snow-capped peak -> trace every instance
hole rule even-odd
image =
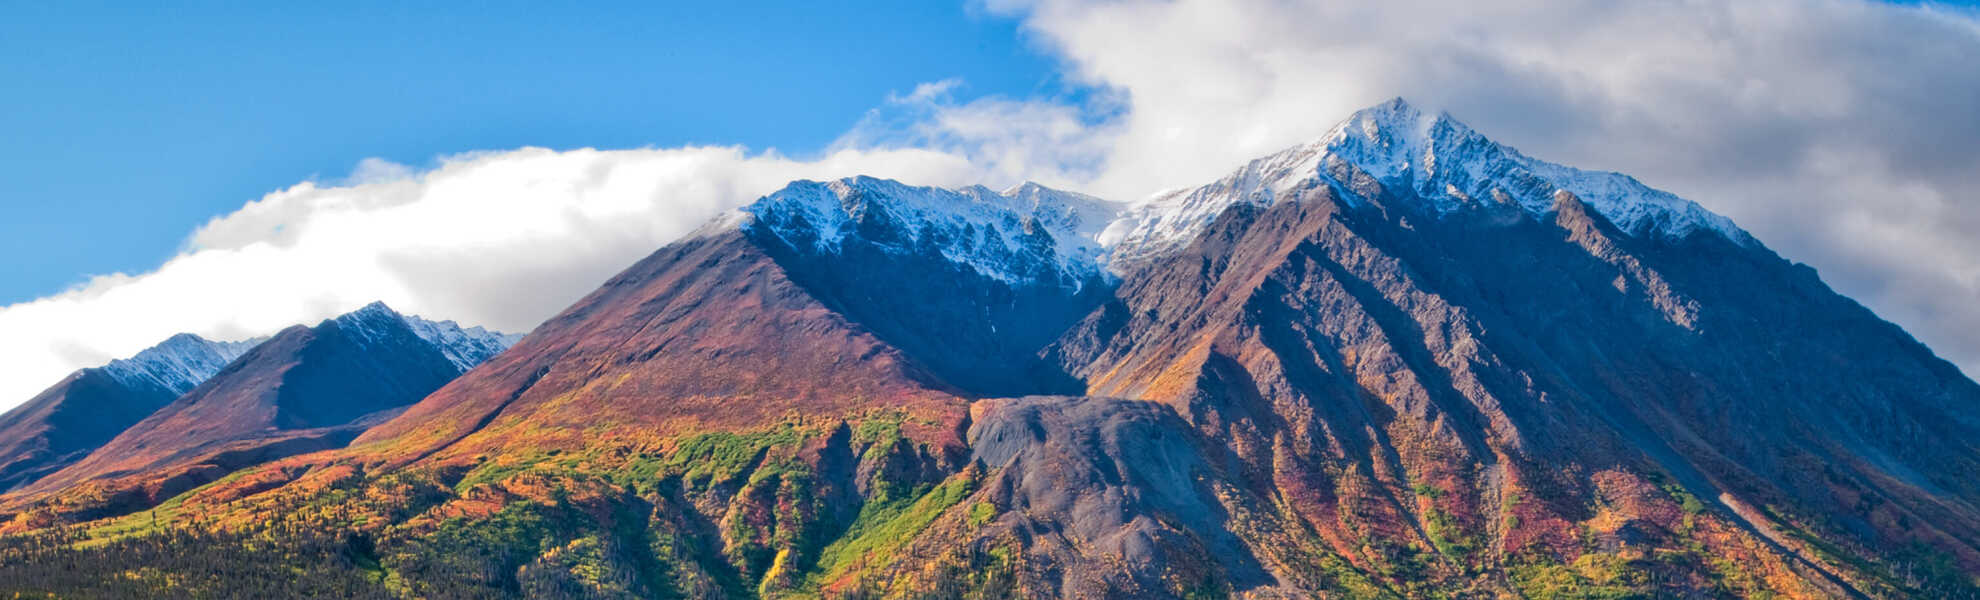
[[[1484,137],[1447,114],[1427,114],[1398,98],[1356,112],[1321,138],[1254,161],[1210,185],[1161,193],[1135,205],[1102,236],[1118,260],[1150,255],[1183,245],[1224,210],[1239,203],[1268,205],[1323,185],[1333,187],[1351,202],[1367,200],[1371,181],[1392,192],[1411,191],[1433,214],[1446,215],[1496,204],[1513,204],[1539,216],[1552,210],[1554,191],[1570,192],[1631,235],[1680,239],[1699,232],[1715,232],[1736,244],[1750,244],[1753,238],[1730,221],[1693,203],[1618,173],[1585,171],[1534,159]]]
[[[898,252],[938,252],[985,275],[1007,281],[1055,280],[1075,288],[1088,277],[1185,245],[1224,211],[1238,204],[1269,205],[1328,187],[1350,204],[1400,200],[1439,218],[1475,211],[1513,207],[1543,218],[1554,210],[1556,192],[1568,192],[1631,235],[1675,240],[1710,232],[1742,246],[1757,243],[1729,219],[1620,173],[1587,171],[1537,160],[1487,138],[1447,114],[1427,114],[1398,98],[1356,112],[1319,139],[1252,161],[1208,185],[1162,192],[1129,206],[1027,182],[997,192],[980,186],[952,189],[914,186],[862,176],[826,182],[798,181],[710,225],[709,231],[736,227],[767,230],[795,246],[835,253],[852,236]]]
[[[1018,208],[1037,218],[1055,231],[1068,231],[1081,240],[1095,241],[1103,230],[1119,215],[1122,205],[1092,196],[1050,188],[1031,181],[1026,181],[998,193],[1016,201]]]
[[[127,383],[149,381],[176,394],[183,394],[216,374],[226,365],[266,339],[260,338],[231,342],[211,341],[194,334],[180,333],[127,359],[113,360],[102,368],[112,376]]]
[[[513,345],[522,338],[523,334],[512,334],[493,331],[478,326],[462,327],[452,320],[431,321],[415,316],[406,316],[405,321],[415,334],[438,347],[449,360],[464,371],[468,370]]]
[[[417,316],[401,314],[381,302],[373,302],[359,309],[335,318],[340,327],[364,339],[378,339],[386,335],[385,331],[395,323],[401,323],[415,335],[434,346],[452,363],[463,371],[468,370],[512,345],[521,338],[521,334],[506,334],[487,330],[481,327],[462,328],[452,320],[432,321]]]
[[[949,189],[905,185],[896,181],[860,176],[826,182],[798,181],[741,209],[739,218],[726,221],[751,230],[761,228],[798,247],[836,253],[852,237],[896,253],[934,251],[989,277],[1009,282],[1042,281],[1077,288],[1088,278],[1101,275],[1104,252],[1096,237],[1117,212],[1111,203],[1086,195],[1056,190],[1029,181],[999,193],[983,186]]]

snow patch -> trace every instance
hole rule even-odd
[[[515,344],[523,335],[492,331],[478,326],[465,328],[450,320],[432,321],[414,316],[406,316],[406,322],[416,335],[437,346],[446,357],[463,371],[468,370]]]
[[[1501,206],[1516,206],[1540,218],[1553,212],[1555,192],[1569,192],[1632,236],[1679,239],[1703,233],[1717,234],[1741,246],[1758,243],[1729,219],[1620,173],[1587,171],[1537,160],[1482,136],[1446,114],[1427,115],[1399,98],[1357,112],[1320,139],[1254,160],[1209,185],[1162,192],[1134,204],[1120,204],[1027,182],[999,192],[978,186],[956,189],[911,186],[888,180],[854,177],[828,182],[798,181],[710,224],[706,231],[764,227],[794,246],[835,254],[852,235],[903,253],[932,247],[946,258],[1006,282],[1039,280],[1039,263],[1052,267],[1041,276],[1075,288],[1091,276],[1109,277],[1126,264],[1184,247],[1225,210],[1240,204],[1267,206],[1326,187],[1350,205],[1366,205],[1379,189],[1422,203],[1420,208],[1440,218]]]
[[[414,334],[440,351],[450,362],[464,372],[499,353],[521,339],[522,334],[507,334],[488,330],[479,326],[463,328],[451,320],[433,321],[410,315],[402,315],[380,302],[375,302],[335,319],[344,331],[367,342],[375,343],[385,338],[396,324],[402,324]]]
[[[1318,140],[1255,160],[1210,185],[1161,193],[1130,207],[1103,237],[1117,261],[1149,256],[1175,249],[1189,242],[1221,212],[1238,204],[1270,205],[1320,186],[1333,187],[1350,205],[1368,201],[1357,190],[1369,190],[1368,181],[1390,190],[1407,189],[1427,204],[1424,208],[1441,217],[1500,203],[1515,204],[1537,216],[1552,212],[1554,191],[1570,192],[1629,234],[1679,239],[1708,231],[1741,245],[1754,244],[1753,238],[1730,220],[1691,202],[1618,173],[1586,171],[1538,160],[1482,136],[1446,114],[1427,115],[1399,98],[1355,113]]]
[[[1091,196],[1057,190],[1029,182],[999,192],[980,186],[952,189],[906,185],[895,181],[861,176],[826,182],[799,181],[752,204],[720,222],[746,228],[764,228],[794,246],[834,254],[853,236],[891,251],[906,253],[932,250],[983,275],[1010,283],[1041,281],[1077,289],[1090,278],[1104,275],[1105,247],[1097,240],[1105,226],[1118,214],[1117,205]]]
[[[181,395],[216,374],[229,363],[268,338],[259,338],[230,342],[211,341],[197,335],[182,333],[168,339],[127,359],[113,360],[102,368],[114,378],[128,385],[147,381]]]

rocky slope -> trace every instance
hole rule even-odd
[[[133,424],[218,372],[223,366],[262,341],[215,342],[190,334],[178,334],[127,359],[116,360],[104,366],[79,370],[0,417],[0,492],[16,489],[75,462]]]
[[[112,590],[44,566],[93,557],[145,568],[147,532],[186,524],[236,568],[309,589],[403,597],[1536,597],[1980,597],[1980,387],[1916,342],[1717,215],[1625,176],[1546,164],[1397,100],[1355,114],[1324,138],[1248,164],[1221,180],[1123,207],[1042,188],[938,190],[867,178],[796,183],[637,263],[503,353],[336,450],[281,459],[169,498],[146,523],[136,516],[64,527],[22,512],[7,574],[28,591]],[[226,549],[274,545],[290,558],[239,558]]]

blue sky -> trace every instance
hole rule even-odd
[[[987,15],[958,3],[893,0],[852,11],[834,2],[759,2],[724,11],[721,3],[562,4],[490,2],[472,11],[435,11],[439,3],[198,3],[133,10],[129,4],[11,3],[0,9],[0,142],[0,252],[0,306],[52,294],[97,273],[148,271],[176,253],[188,234],[208,219],[307,178],[343,178],[361,158],[378,157],[418,167],[445,153],[527,146],[620,148],[736,143],[796,155],[816,153],[892,93],[906,93],[919,83],[958,77],[968,83],[960,94],[1029,97],[1061,93],[1051,59],[1025,43],[1014,20]]]

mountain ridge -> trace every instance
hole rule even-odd
[[[1400,97],[1355,112],[1320,137],[1254,160],[1213,184],[1162,192],[1136,202],[1115,202],[1025,181],[998,193],[978,185],[954,189],[914,186],[860,175],[827,182],[798,181],[717,221],[725,226],[759,225],[825,246],[860,218],[858,193],[878,192],[914,206],[904,220],[912,234],[940,219],[980,226],[996,220],[1008,225],[1000,233],[1021,232],[1023,219],[1045,216],[1060,258],[1061,271],[1084,272],[1096,263],[1103,272],[1125,262],[1176,249],[1223,211],[1242,203],[1270,204],[1322,186],[1348,191],[1349,201],[1367,202],[1374,186],[1413,188],[1421,202],[1410,208],[1436,218],[1501,206],[1518,207],[1538,217],[1553,210],[1555,192],[1572,193],[1630,236],[1675,240],[1708,231],[1742,246],[1759,242],[1728,218],[1621,173],[1583,170],[1539,160],[1487,138],[1447,113],[1426,114]],[[958,255],[950,257],[1011,279],[991,261]],[[938,199],[966,209],[956,213],[930,207],[930,199]],[[1008,234],[1002,245],[1013,249],[1024,244]],[[1010,204],[1015,200],[1031,201],[1031,208]],[[965,241],[950,233],[942,242]]]
[[[942,190],[862,177],[794,184],[642,259],[502,353],[334,450],[281,458],[173,497],[167,508],[220,531],[343,532],[328,541],[295,532],[254,542],[316,541],[379,566],[338,581],[399,596],[964,597],[1977,597],[1980,563],[1980,387],[1921,344],[1716,215],[1620,175],[1559,170],[1398,101],[1360,111],[1320,141],[1248,163],[1216,182],[1120,207],[1033,185]]]
[[[100,367],[81,369],[0,416],[0,493],[16,489],[74,462],[147,414],[198,385],[266,338],[229,342],[213,342],[192,334],[177,334],[126,359],[118,359]]]
[[[127,359],[114,360],[101,367],[122,378],[152,377],[164,387],[184,392],[202,382],[225,365],[267,339],[265,336],[232,342],[211,341],[193,334],[180,333]]]
[[[112,515],[132,504],[154,503],[230,471],[292,454],[338,447],[383,416],[369,416],[410,403],[463,371],[501,349],[508,336],[431,322],[399,314],[380,302],[311,326],[293,326],[250,347],[231,346],[241,353],[190,390],[121,430],[77,460],[22,486],[12,502],[45,497],[64,489],[94,486],[122,498],[91,510]],[[150,362],[177,366],[183,363],[150,355]]]
[[[1552,193],[1560,189],[1575,194],[1633,236],[1685,237],[1699,231],[1712,231],[1744,245],[1752,237],[1726,218],[1669,193],[1650,188],[1624,174],[1584,171],[1538,160],[1482,136],[1446,113],[1425,114],[1399,97],[1354,113],[1320,138],[1249,162],[1213,184],[1164,192],[1134,204],[1105,232],[1106,243],[1129,258],[1175,249],[1226,209],[1241,203],[1272,203],[1321,186],[1347,190],[1351,201],[1366,201],[1376,187],[1413,188],[1421,202],[1410,208],[1438,217],[1502,205],[1517,206],[1537,215],[1552,209]]]
[[[1100,231],[1092,221],[1113,217],[1106,201],[1076,193],[1054,190],[1028,181],[1000,193],[981,186],[950,189],[907,185],[890,180],[857,176],[826,182],[797,181],[739,210],[738,227],[775,234],[794,246],[809,244],[822,251],[835,251],[849,234],[891,232],[899,239],[868,239],[896,252],[912,251],[916,246],[933,247],[947,259],[966,265],[987,276],[1007,281],[1052,277],[1057,284],[1078,287],[1085,279],[1098,275],[1102,252],[1095,239]],[[868,197],[886,197],[887,203],[868,202]]]

